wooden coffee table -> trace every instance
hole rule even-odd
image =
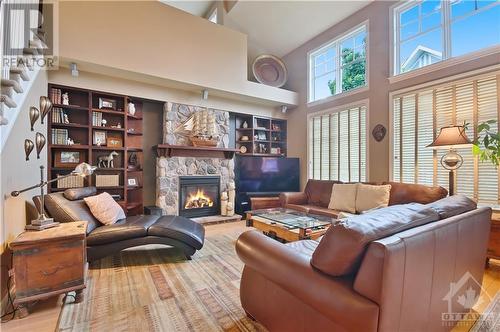
[[[320,215],[308,214],[294,210],[281,208],[274,208],[270,209],[254,210],[246,212],[247,226],[252,226],[260,230],[266,235],[271,237],[281,242],[289,242],[308,239],[316,239],[323,235],[331,225],[337,221],[336,219]]]

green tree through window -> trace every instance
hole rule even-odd
[[[342,81],[342,91],[346,91],[365,85],[366,67],[366,61],[364,57],[364,53],[355,52],[351,49],[345,48],[342,52],[342,63],[346,64],[343,66]],[[336,93],[336,80],[329,80],[328,83],[329,88],[332,95]],[[362,60],[357,60],[362,58]]]

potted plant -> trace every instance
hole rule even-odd
[[[479,156],[479,160],[483,162],[490,162],[497,167],[499,166],[500,162],[500,135],[497,130],[492,129],[498,126],[492,126],[498,122],[495,120],[489,120],[478,125],[477,130],[477,136],[473,143],[473,153],[475,156]],[[467,128],[468,123],[463,126]]]

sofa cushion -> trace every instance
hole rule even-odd
[[[101,194],[84,198],[85,202],[96,219],[98,219],[102,224],[107,225],[114,224],[118,220],[123,219],[126,217],[124,212],[121,206],[113,199],[109,193],[103,192]]]
[[[101,226],[96,229],[87,236],[87,245],[92,246],[106,244],[128,239],[146,236],[148,228],[156,222],[161,217],[156,215],[142,215],[138,216],[133,216],[122,219],[113,224]]]
[[[338,181],[324,180],[317,180],[309,179],[304,190],[308,198],[308,204],[313,205],[317,205],[323,207],[328,207],[330,201],[332,190],[334,184],[343,183]]]
[[[63,194],[65,198],[72,201],[77,200],[83,199],[83,198],[96,195],[97,191],[97,187],[85,187],[81,188],[74,188],[66,189]]]
[[[45,196],[45,207],[50,216],[57,222],[64,223],[64,222],[83,221],[81,220],[87,221],[87,234],[93,231],[93,230],[101,225],[99,221],[94,217],[88,207],[83,200],[79,200],[71,201],[65,198],[62,192],[57,193],[52,193]],[[34,202],[39,205],[39,198],[34,197]]]
[[[395,234],[404,230],[422,225],[440,219],[436,211],[424,205],[416,203],[392,206],[342,220],[338,223],[331,226],[323,237],[312,257],[311,264],[316,268],[327,274],[334,276],[340,276],[353,273],[357,267],[368,244],[373,241]]]
[[[383,207],[387,207],[389,203],[390,195],[391,185],[374,185],[364,184],[360,183],[357,188],[356,203],[356,212],[359,213],[373,209]]]
[[[358,183],[354,183],[352,184],[339,184],[333,185],[330,201],[328,207],[329,209],[336,210],[344,211],[352,213],[356,213],[356,199],[357,193]]]
[[[436,211],[439,215],[440,219],[448,218],[473,210],[477,208],[477,203],[462,194],[458,194],[444,198],[432,203],[426,205]]]
[[[166,237],[170,237],[185,243],[197,249],[201,249],[203,245],[205,231],[204,227],[200,224],[182,216],[162,216],[148,230],[148,235],[153,236]]]
[[[419,184],[413,184],[394,182],[385,182],[381,184],[390,184],[391,186],[389,205],[394,205],[411,203],[413,202],[423,204],[427,204],[438,200],[446,197],[448,193],[447,190],[442,187],[438,186],[433,187]]]

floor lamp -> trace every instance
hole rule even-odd
[[[441,128],[441,129],[439,134],[431,144],[426,147],[437,149],[448,149],[448,152],[442,156],[440,162],[443,167],[449,171],[449,194],[450,196],[455,194],[455,190],[454,186],[455,182],[455,171],[462,166],[463,160],[462,156],[456,152],[456,148],[461,148],[470,147],[471,143],[465,132],[464,126],[449,126]]]

